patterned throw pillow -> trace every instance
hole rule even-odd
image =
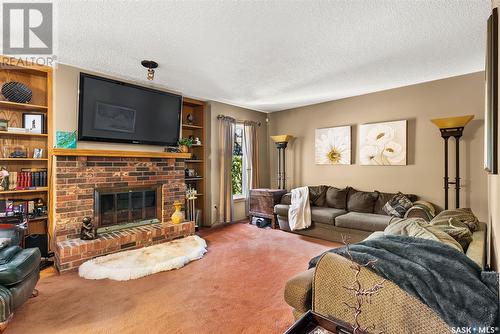
[[[400,218],[404,217],[405,213],[413,206],[412,202],[403,194],[400,192],[395,195],[384,205],[383,210],[385,212],[389,215]]]

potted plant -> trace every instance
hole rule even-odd
[[[189,148],[192,147],[193,143],[193,139],[189,138],[183,138],[179,140],[178,145],[179,143],[179,148],[182,153],[187,153],[189,152]]]

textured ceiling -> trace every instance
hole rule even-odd
[[[490,1],[460,1],[452,0],[412,1],[406,0],[372,1],[217,1],[77,1],[56,0],[56,14],[57,56],[60,62],[146,83],[144,70],[140,65],[141,59],[153,59],[159,63],[155,83],[188,96],[219,101],[263,111],[275,111],[478,71],[484,69],[486,21],[490,11]]]

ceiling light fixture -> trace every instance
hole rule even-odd
[[[143,65],[146,69],[147,67],[147,78],[148,80],[152,80],[154,79],[155,71],[154,69],[158,67],[158,63],[154,62],[156,61],[148,60],[143,60],[142,62],[141,60],[142,67]]]

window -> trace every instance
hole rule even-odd
[[[245,198],[245,192],[243,180],[243,124],[236,124],[235,128],[234,145],[232,161],[232,168],[231,172],[232,174],[232,191],[234,199],[238,199]]]

